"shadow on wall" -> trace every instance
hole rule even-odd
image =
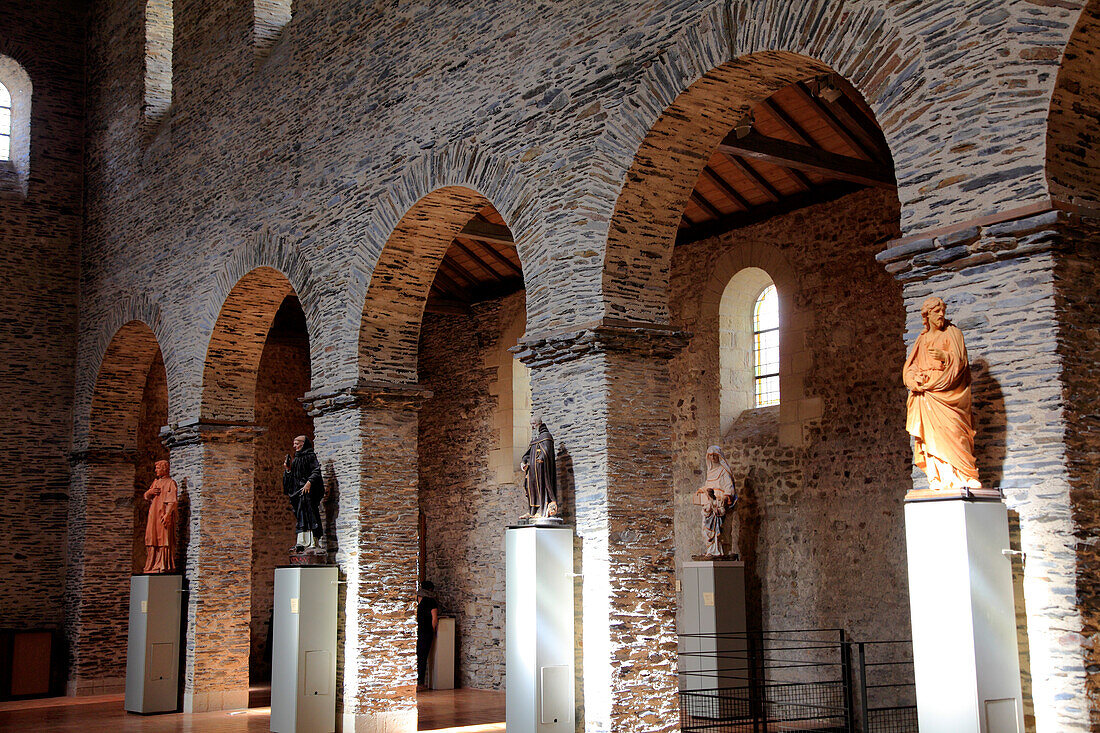
[[[322,502],[324,513],[324,532],[326,539],[326,548],[331,555],[338,549],[336,529],[339,511],[339,484],[332,459],[328,459],[323,462],[323,475],[326,492]]]
[[[988,363],[984,358],[971,361],[973,413],[975,417],[975,456],[982,485],[988,488],[1000,488],[1003,478],[1003,472],[1006,455],[1007,418],[1003,391],[999,382],[992,375]]]
[[[762,605],[764,569],[759,561],[760,529],[763,522],[760,492],[765,482],[761,480],[757,467],[752,466],[739,489],[739,497],[735,509],[736,523],[738,528],[737,549],[745,566],[746,598],[746,626],[748,630],[763,630],[763,609]]]
[[[558,470],[558,500],[559,514],[565,522],[567,513],[571,513],[575,519],[576,515],[575,506],[575,482],[574,469],[571,456],[566,449],[562,448],[557,451],[556,465]],[[521,493],[524,489],[521,483],[520,487]]]
[[[1022,554],[1010,556],[1012,571],[1014,605],[1017,633],[1017,639],[1021,677],[1021,684],[1025,722],[1025,731],[1035,732],[1034,702],[1032,694],[1033,683],[1030,665],[1030,651],[1027,618],[1026,599],[1023,587],[1025,558]],[[1010,549],[1021,551],[1021,530],[1019,513],[1013,510],[1008,511]]]

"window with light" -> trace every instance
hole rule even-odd
[[[11,161],[12,100],[11,95],[8,89],[2,84],[0,84],[0,161]]]
[[[779,404],[779,320],[778,297],[775,285],[770,285],[763,290],[757,298],[753,308],[753,354],[755,407],[765,407]]]

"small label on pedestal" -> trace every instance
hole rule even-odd
[[[146,614],[147,612],[148,607],[148,603],[145,599],[140,602],[141,609],[141,613]]]
[[[714,605],[715,594],[712,592],[703,592],[703,600],[704,606],[713,607]]]
[[[299,610],[299,598],[293,596],[290,600],[290,613],[294,614],[298,614]]]

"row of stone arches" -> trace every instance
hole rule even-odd
[[[586,602],[581,617],[584,704],[595,727],[614,716],[633,716],[622,704],[643,684],[658,687],[657,717],[671,719],[674,598],[664,589],[673,571],[670,553],[660,548],[673,535],[668,512],[654,510],[674,473],[662,431],[669,425],[667,357],[675,350],[668,300],[677,222],[708,153],[748,107],[782,85],[828,69],[824,62],[786,52],[765,52],[717,65],[661,109],[628,171],[606,234],[596,326],[569,331],[560,346],[528,334],[536,406],[549,413],[572,446],[578,526],[587,543],[581,552]],[[407,678],[408,626],[403,610],[402,580],[415,576],[416,555],[402,540],[416,514],[418,409],[428,397],[418,386],[424,303],[445,250],[457,231],[492,199],[466,186],[441,186],[419,198],[397,218],[373,260],[357,320],[358,347],[334,355],[317,351],[317,340],[310,338],[313,385],[306,399],[316,430],[333,451],[332,479],[341,492],[333,512],[350,525],[340,533],[338,557],[349,573],[343,604],[341,681],[345,716],[407,715],[411,708]],[[241,639],[240,619],[226,621],[234,606],[211,598],[233,598],[241,589],[224,580],[225,564],[246,547],[218,544],[254,506],[253,497],[230,499],[234,482],[255,472],[256,376],[274,316],[291,295],[300,299],[308,338],[326,327],[311,294],[321,289],[308,279],[258,263],[239,275],[230,273],[202,366],[201,405],[195,423],[171,427],[165,442],[195,479],[200,516],[191,522],[195,554],[189,561],[203,606],[194,605],[189,625],[198,633]],[[86,529],[102,521],[92,484],[134,482],[119,468],[121,455],[141,436],[141,415],[120,416],[114,408],[152,390],[149,374],[159,373],[155,329],[127,320],[107,344],[91,398],[87,450],[75,457],[73,497]],[[195,639],[189,652],[189,682],[194,709],[222,704],[208,697],[241,682],[224,670],[239,670],[240,649],[231,644],[204,657],[205,644]],[[69,582],[87,592],[98,569],[87,549],[88,538],[75,531],[69,541],[86,543],[73,557],[84,560]],[[69,615],[85,634],[103,633],[90,609],[74,607]],[[643,644],[625,626],[646,613],[658,622]],[[626,465],[641,448],[667,457],[641,469]],[[790,422],[801,435],[815,419],[810,406]],[[653,392],[639,400],[624,383],[645,384]],[[552,301],[541,292],[528,295],[528,304],[544,308]],[[588,388],[600,394],[603,401],[581,409]],[[376,628],[363,628],[367,605]],[[167,382],[174,369],[162,354]],[[718,302],[711,297],[701,308],[714,310]],[[333,378],[353,375],[351,385]]]

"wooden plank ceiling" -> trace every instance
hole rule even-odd
[[[832,200],[867,186],[896,188],[889,148],[863,98],[844,79],[831,74],[788,85],[757,105],[745,119],[730,121],[734,126],[703,169],[686,206],[679,227],[677,243],[693,242],[816,203]],[[438,270],[426,306],[431,312],[466,313],[472,303],[506,295],[524,288],[521,266],[510,230],[494,208],[489,205],[471,220],[449,247]]]

